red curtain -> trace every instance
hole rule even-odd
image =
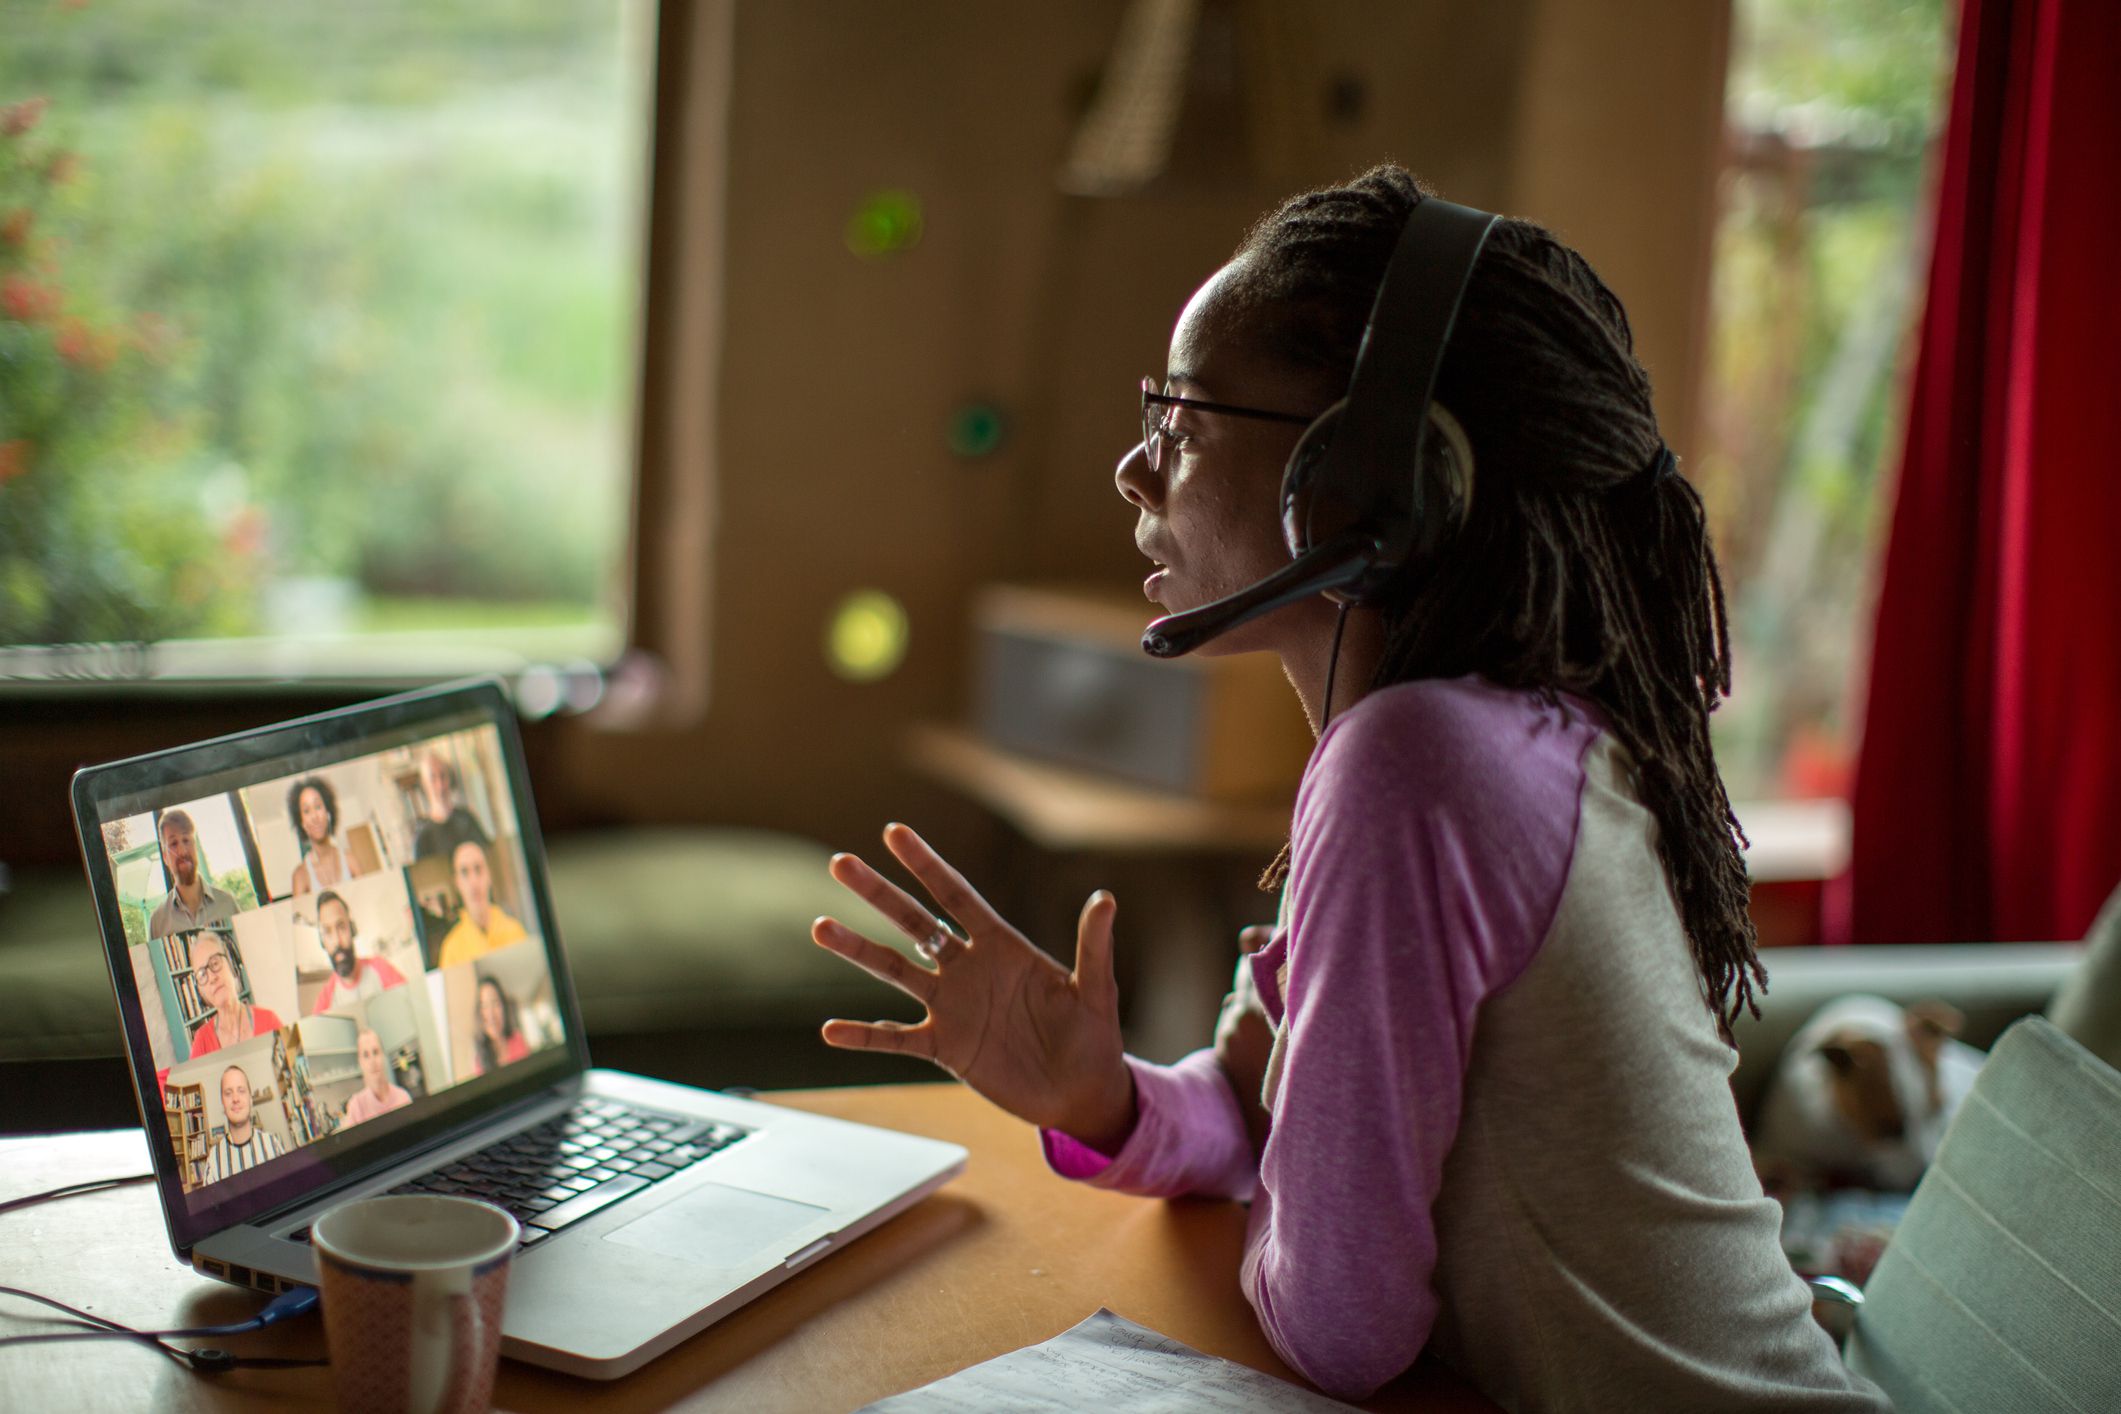
[[[1842,881],[1828,936],[1858,943],[2079,938],[2121,877],[2121,4],[2113,0],[1964,0],[1926,309],[1878,610],[1863,741],[1854,785],[1851,871]]]

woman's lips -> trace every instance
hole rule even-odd
[[[1158,566],[1152,573],[1145,578],[1143,585],[1145,596],[1152,601],[1157,601],[1157,594],[1161,584],[1168,572],[1168,567]]]

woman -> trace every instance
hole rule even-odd
[[[521,1060],[529,1054],[531,1048],[519,1027],[517,1009],[496,978],[482,975],[477,985],[475,1054],[478,1073],[485,1074],[501,1065]]]
[[[280,1029],[282,1022],[271,1009],[255,1006],[241,998],[240,957],[232,936],[219,930],[202,930],[192,936],[189,949],[191,974],[200,996],[212,1014],[191,1031],[190,1054],[193,1059]]]
[[[412,1097],[407,1090],[391,1081],[380,1037],[372,1029],[362,1028],[357,1035],[357,1061],[363,1080],[362,1086],[346,1103],[344,1124],[357,1124],[411,1103]]]
[[[342,850],[336,842],[338,819],[335,793],[329,783],[319,776],[298,780],[288,794],[288,808],[302,857],[293,870],[289,888],[290,894],[310,894],[337,884],[348,874]]]
[[[1209,650],[1276,652],[1319,734],[1282,861],[1283,916],[1266,947],[1243,963],[1214,1046],[1168,1068],[1122,1056],[1112,966],[1113,898],[1100,891],[1083,908],[1072,973],[1021,938],[909,829],[888,826],[884,841],[965,931],[961,937],[857,858],[836,856],[833,877],[889,915],[937,965],[925,969],[827,919],[814,939],[925,1003],[919,1026],[827,1022],[829,1044],[926,1056],[1043,1130],[1049,1159],[1062,1174],[1142,1194],[1208,1193],[1252,1200],[1241,1283],[1277,1351],[1331,1393],[1361,1397],[1431,1350],[1509,1408],[1880,1409],[1883,1398],[1843,1369],[1778,1246],[1779,1213],[1755,1180],[1729,1094],[1728,1024],[1761,981],[1729,806],[1709,748],[1708,713],[1729,682],[1720,593],[1699,500],[1664,449],[1622,308],[1581,258],[1534,224],[1503,220],[1476,262],[1440,372],[1430,458],[1456,458],[1473,494],[1456,533],[1366,608],[1305,600],[1235,628]],[[1137,509],[1137,543],[1158,565],[1146,592],[1171,612],[1199,607],[1288,563],[1279,525],[1279,477],[1305,420],[1343,396],[1377,287],[1420,189],[1403,170],[1379,167],[1346,186],[1298,196],[1260,222],[1179,316],[1163,394],[1145,394],[1145,441],[1119,463],[1118,490]]]

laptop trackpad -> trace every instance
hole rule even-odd
[[[827,1209],[710,1182],[605,1235],[606,1240],[716,1268],[738,1268],[770,1246],[775,1257],[786,1255],[785,1236],[814,1223]]]

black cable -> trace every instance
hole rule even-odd
[[[216,1373],[236,1368],[288,1368],[327,1365],[328,1359],[273,1357],[241,1357],[217,1348],[186,1349],[169,1343],[170,1339],[192,1339],[250,1332],[311,1312],[319,1302],[316,1288],[299,1286],[284,1291],[248,1320],[216,1326],[145,1332],[99,1316],[50,1297],[19,1288],[0,1286],[0,1293],[36,1302],[63,1312],[88,1329],[0,1337],[0,1347],[79,1340],[123,1338],[148,1344],[199,1373]],[[151,1173],[81,1181],[0,1203],[0,1214],[48,1201],[144,1182],[154,1177]]]
[[[317,1306],[318,1294],[314,1287],[295,1286],[279,1294],[254,1316],[242,1321],[220,1325],[147,1331],[138,1329],[68,1306],[52,1298],[10,1286],[0,1286],[0,1294],[26,1298],[67,1312],[83,1321],[100,1326],[103,1330],[0,1337],[0,1345],[74,1339],[99,1338],[119,1334],[148,1339],[186,1339],[225,1336],[263,1329],[284,1320],[306,1314]]]
[[[16,1288],[0,1287],[0,1294],[11,1295],[42,1303],[78,1318],[81,1323],[103,1328],[92,1333],[107,1336],[124,1336],[134,1334],[120,1324],[95,1315],[53,1298]],[[189,1358],[189,1353],[160,1340],[143,1337],[147,1342],[171,1358],[198,1368]],[[15,1337],[11,1339],[27,1343],[31,1337]]]
[[[1349,607],[1349,603],[1342,601],[1339,606],[1325,686],[1325,698],[1321,714],[1319,732],[1321,737],[1332,718],[1333,693],[1343,635]]]
[[[59,1310],[83,1322],[114,1330],[124,1329],[121,1324],[67,1304],[54,1298],[17,1288],[0,1286],[0,1295],[11,1295],[41,1303]]]
[[[329,1364],[327,1359],[272,1357],[241,1357],[216,1348],[189,1350],[169,1344],[170,1340],[225,1336],[250,1332],[308,1313],[316,1307],[319,1294],[311,1287],[295,1287],[278,1295],[255,1316],[244,1321],[214,1326],[147,1331],[129,1327],[71,1306],[52,1298],[19,1288],[0,1286],[0,1294],[29,1299],[65,1312],[95,1329],[0,1337],[0,1347],[96,1339],[125,1338],[149,1344],[200,1372],[217,1372],[239,1367],[286,1368]]]
[[[59,1198],[78,1195],[153,1180],[152,1172],[133,1175],[88,1180],[37,1193],[0,1202],[0,1214]]]

